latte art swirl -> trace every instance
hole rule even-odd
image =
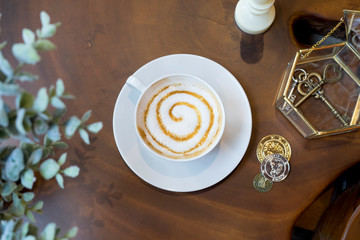
[[[223,119],[221,106],[215,95],[206,87],[193,81],[175,78],[170,80],[162,80],[155,84],[151,93],[144,96],[138,110],[137,123],[140,134],[150,147],[157,152],[166,157],[176,159],[182,159],[191,158],[201,154],[209,148],[217,138],[220,133]]]

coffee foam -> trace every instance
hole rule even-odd
[[[221,106],[215,95],[205,86],[189,77],[183,76],[173,76],[159,81],[150,87],[142,97],[138,105],[137,118],[137,124],[140,134],[145,142],[154,150],[164,156],[175,159],[182,159],[191,158],[201,154],[208,149],[217,138],[223,124],[223,119]]]

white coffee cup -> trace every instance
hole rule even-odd
[[[160,157],[165,159],[177,161],[188,161],[197,159],[202,157],[208,153],[219,143],[225,128],[225,112],[221,99],[212,87],[199,78],[191,75],[181,74],[174,74],[159,78],[147,86],[134,76],[128,78],[126,83],[138,90],[141,94],[136,105],[134,116],[136,132],[143,145],[150,151]]]

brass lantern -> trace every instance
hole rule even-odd
[[[296,53],[295,58],[289,63],[282,80],[276,99],[276,106],[287,118],[305,138],[314,138],[338,134],[355,130],[360,128],[360,15],[360,11],[344,10],[344,16],[336,27],[326,36],[311,48],[300,50]],[[329,36],[343,23],[345,24],[346,34],[346,41],[336,44],[322,46],[318,46]]]

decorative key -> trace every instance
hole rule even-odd
[[[304,81],[300,83],[299,83],[298,87],[297,91],[298,89],[299,94],[303,95],[304,97],[297,102],[295,106],[296,107],[297,107],[309,97],[309,96],[314,95],[316,99],[321,99],[328,107],[335,116],[341,121],[344,126],[348,126],[348,124],[344,117],[342,117],[332,104],[328,101],[324,95],[324,91],[321,87],[324,83],[329,82],[335,82],[340,80],[342,75],[341,74],[341,69],[337,67],[338,66],[333,64],[329,64],[325,67],[324,71],[323,76],[322,78],[321,75],[317,73],[312,73],[308,74],[308,78]],[[337,77],[335,78],[327,78],[327,76],[330,66],[333,70],[336,74],[337,72]],[[303,88],[307,88],[308,90],[307,92],[303,91]]]
[[[305,70],[303,69],[295,69],[294,73],[292,77],[292,79],[294,82],[291,89],[290,90],[288,95],[288,99],[293,103],[294,103],[296,97],[293,93],[298,84],[306,80],[307,78],[307,74]],[[300,72],[295,79],[296,73],[297,72],[298,72],[300,71]]]
[[[287,97],[290,101],[292,103],[294,103],[296,98],[296,95],[294,94],[293,93],[296,88],[298,85],[300,83],[306,80],[307,78],[307,74],[305,70],[303,69],[295,69],[293,74],[292,79],[294,81]],[[289,105],[285,102],[283,106],[284,111],[285,110],[289,110]]]
[[[316,92],[324,83],[329,82],[336,82],[340,80],[342,76],[341,69],[341,68],[334,64],[330,63],[325,68],[323,73],[323,77],[321,77],[321,75],[317,73],[312,73],[308,74],[307,79],[304,81],[298,84],[298,88],[297,89],[300,94],[304,96],[303,98],[298,101],[295,105],[295,107],[297,107],[302,104],[305,100]],[[328,76],[328,70],[329,72],[331,67],[333,71],[336,75],[335,79]],[[303,87],[308,88],[308,92],[307,93],[302,90]]]
[[[331,110],[334,115],[342,122],[344,126],[348,126],[348,123],[346,121],[340,114],[332,105],[324,96],[323,94],[324,92],[320,87],[319,89],[315,94],[315,98],[317,99],[321,99]]]

